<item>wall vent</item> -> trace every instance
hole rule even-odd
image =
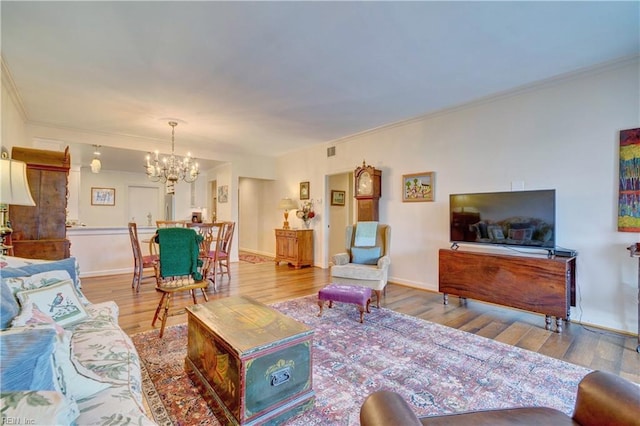
[[[335,156],[335,146],[332,146],[327,148],[327,157],[330,157]]]

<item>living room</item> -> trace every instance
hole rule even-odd
[[[617,231],[619,131],[639,127],[639,56],[621,47],[612,60],[590,64],[490,94],[423,114],[394,118],[378,126],[333,138],[275,157],[233,158],[228,163],[203,173],[198,184],[198,196],[209,202],[207,183],[215,179],[218,185],[228,185],[229,203],[218,204],[218,217],[236,220],[244,227],[242,234],[256,236],[250,240],[241,240],[237,247],[265,254],[275,253],[274,229],[282,226],[282,211],[277,209],[278,200],[286,196],[298,199],[300,182],[308,182],[318,216],[310,223],[314,231],[314,263],[317,268],[328,268],[331,260],[330,239],[330,190],[352,191],[348,183],[341,187],[330,186],[331,176],[349,174],[364,161],[383,171],[380,222],[392,225],[392,261],[389,282],[434,292],[438,291],[438,250],[449,247],[448,196],[453,193],[507,191],[514,189],[556,189],[556,245],[577,250],[577,286],[578,306],[572,309],[572,321],[629,334],[638,333],[638,263],[625,248],[639,241],[636,234]],[[37,141],[96,144],[124,149],[127,145],[139,147],[140,162],[155,142],[96,132],[91,133],[30,120],[29,104],[19,101],[29,89],[20,85],[20,76],[12,68],[14,60],[3,55],[2,118],[2,145],[10,151],[12,146],[37,146]],[[402,175],[429,171],[435,172],[434,202],[402,203]],[[85,161],[79,170],[82,180],[108,183],[109,173],[92,177]],[[251,199],[260,214],[247,217],[240,200]],[[176,197],[188,198],[188,185],[179,184]],[[5,84],[5,69],[13,73],[15,86]],[[390,98],[412,95],[410,86],[405,92],[388,94]],[[80,192],[81,203],[88,203],[86,191]],[[327,157],[328,147],[335,147],[335,156]],[[303,227],[298,219],[292,220],[293,227]],[[180,140],[180,125],[176,130],[176,141]],[[472,60],[465,71],[472,72]]]

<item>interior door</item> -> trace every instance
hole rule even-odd
[[[349,172],[336,175],[329,176],[328,183],[328,191],[326,198],[329,205],[329,239],[328,250],[329,262],[331,262],[332,256],[345,250],[345,243],[344,239],[346,226],[352,222],[354,200],[352,191],[353,173]],[[332,205],[331,190],[345,191],[344,205]]]

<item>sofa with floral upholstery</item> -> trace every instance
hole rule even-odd
[[[3,424],[110,425],[150,425],[155,424],[145,413],[142,396],[140,360],[131,339],[118,325],[118,306],[113,302],[91,304],[82,293],[77,264],[74,258],[57,261],[46,261],[0,256],[1,297],[0,316],[0,408]]]

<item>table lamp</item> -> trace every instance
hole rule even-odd
[[[289,223],[288,220],[289,210],[296,209],[299,207],[297,205],[292,199],[288,198],[282,198],[279,203],[278,208],[284,210],[284,218],[283,229],[290,229]]]
[[[20,161],[9,159],[7,153],[3,152],[0,161],[0,229],[3,234],[12,233],[8,216],[8,204],[27,206],[34,206],[36,205],[31,195],[28,183],[26,171],[26,163]]]

